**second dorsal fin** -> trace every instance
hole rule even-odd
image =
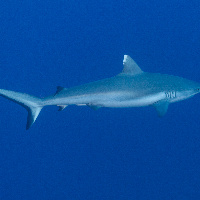
[[[53,95],[55,96],[59,93],[61,92],[59,91],[65,90],[63,89],[67,89],[66,88],[59,86],[57,86],[57,89],[55,94]]]

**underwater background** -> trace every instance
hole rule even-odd
[[[162,119],[158,117],[153,107],[116,109],[110,108],[101,108],[97,112],[87,107],[68,106],[63,112],[57,112],[58,108],[53,106],[45,107],[30,130],[25,130],[27,114],[26,110],[20,106],[4,98],[0,98],[0,199],[49,199],[92,200],[163,199],[200,199],[200,125],[199,121],[200,111],[200,99],[198,95],[191,99],[170,105],[168,112]],[[125,1],[113,0],[101,1],[95,0],[75,1],[59,0],[55,1],[7,0],[1,0],[0,5],[0,88],[31,94],[42,98],[56,92],[56,86],[70,87],[113,76],[121,72],[123,67],[122,62],[124,53],[130,55],[144,71],[170,74],[179,76],[200,82],[200,2],[196,0],[187,1],[173,0],[166,1],[162,0],[131,0]]]

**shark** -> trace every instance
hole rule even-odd
[[[44,98],[40,98],[27,94],[4,89],[0,89],[0,96],[4,97],[24,107],[28,112],[26,128],[28,130],[34,123],[43,107],[52,105],[59,107],[58,111],[61,111],[70,105],[87,106],[95,110],[103,107],[122,108],[152,106],[156,109],[158,116],[162,117],[166,114],[169,104],[187,99],[200,92],[200,83],[189,80],[181,77],[165,74],[144,72],[129,55],[124,55],[122,72],[113,77],[68,88],[58,86],[55,94],[48,96]]]

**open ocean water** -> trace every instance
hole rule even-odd
[[[20,106],[0,97],[0,199],[5,200],[21,199],[84,200],[173,200],[200,200],[200,95],[191,99],[170,105],[168,112],[163,118],[159,118],[153,107],[116,109],[104,108],[95,111],[87,107],[70,106],[61,112],[57,112],[57,107],[45,107],[34,124],[29,131],[25,130],[27,111]],[[0,5],[0,88],[22,92],[42,97],[52,94],[56,91],[56,86],[70,87],[113,76],[121,72],[123,55],[128,54],[136,61],[143,71],[165,73],[179,76],[200,82],[200,1],[160,0],[141,1],[133,0],[124,1],[112,0],[58,1],[1,0]]]

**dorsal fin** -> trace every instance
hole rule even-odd
[[[143,73],[143,72],[133,59],[129,56],[128,55],[124,55],[124,58],[123,63],[124,67],[122,73],[125,74],[135,75],[138,74]]]

